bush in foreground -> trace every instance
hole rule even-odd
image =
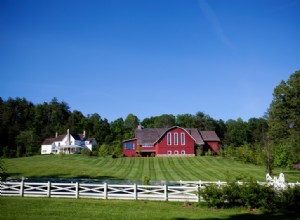
[[[234,182],[232,182],[227,185],[220,186],[213,184],[211,184],[204,188],[199,191],[201,195],[207,203],[209,207],[219,208],[240,207],[246,207],[249,209],[260,209],[265,212],[299,212],[300,202],[300,186],[290,187],[284,190],[277,190],[270,186],[261,185],[255,182],[251,181],[241,185],[241,184]]]

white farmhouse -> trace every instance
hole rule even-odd
[[[85,130],[82,134],[74,134],[70,133],[70,131],[68,128],[67,133],[68,134],[58,135],[56,132],[56,136],[55,138],[51,138],[45,139],[41,146],[41,154],[57,154],[61,153],[70,154],[74,154],[81,153],[82,148],[83,149],[92,150],[93,148],[96,144],[96,140],[93,138],[86,138],[86,134]]]

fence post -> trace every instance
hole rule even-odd
[[[200,184],[201,184],[201,183],[196,186],[197,194],[197,202],[200,202]]]
[[[77,200],[79,197],[79,182],[76,182],[75,187],[76,187],[75,192],[76,193],[75,196]]]
[[[24,195],[24,183],[23,179],[20,183],[20,196],[23,197]]]
[[[134,200],[137,200],[138,198],[137,188],[137,184],[134,184],[133,186]]]
[[[52,182],[48,181],[48,186],[47,193],[47,197],[49,197],[50,199],[51,195],[51,183]]]
[[[164,185],[164,189],[165,201],[168,201],[168,185],[166,185],[168,184]]]
[[[107,191],[107,184],[105,181],[104,186],[104,199],[106,200],[108,195],[106,194],[108,194]]]

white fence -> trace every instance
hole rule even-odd
[[[116,199],[141,200],[179,201],[198,202],[203,200],[198,193],[201,188],[208,184],[213,183],[219,185],[223,185],[227,182],[218,182],[200,181],[194,182],[180,181],[178,186],[171,186],[165,185],[161,186],[147,185],[113,185],[105,183],[103,184],[71,183],[53,183],[51,182],[43,183],[22,182],[0,182],[0,196],[17,196],[24,197],[22,196],[35,197],[55,197],[78,198]],[[291,183],[288,185],[300,185],[300,183]],[[267,184],[262,182],[259,184]]]
[[[2,182],[0,186],[0,196],[22,196],[53,197],[80,198],[116,199],[141,200],[151,200],[174,201],[188,201],[195,202],[200,201],[200,197],[198,195],[199,186],[170,186],[166,185],[162,186],[138,185],[137,184],[131,185],[118,185],[100,184],[70,183],[53,183],[49,182],[45,183],[37,183],[25,182]]]

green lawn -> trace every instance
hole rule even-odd
[[[275,215],[262,214],[259,210],[250,211],[242,208],[228,209],[219,209],[219,210],[207,208],[204,204],[192,204],[172,202],[137,201],[113,200],[79,199],[45,198],[0,197],[0,219],[11,220],[24,220],[41,219],[45,220],[49,219],[53,220],[58,219],[70,220],[79,219],[115,219],[119,220],[124,219],[149,219],[153,220],[158,219],[181,220],[196,219],[230,219],[234,220],[241,219],[254,219],[258,220],[263,219],[271,219],[275,220],[280,219],[297,219],[296,216],[288,216],[279,214]]]
[[[219,157],[189,157],[183,158],[179,157],[151,158],[118,158],[114,159],[110,158],[93,157],[89,157],[82,155],[40,155],[38,156],[9,159],[4,159],[8,172],[12,177],[60,177],[64,178],[68,177],[77,178],[100,178],[123,179],[130,179],[141,180],[144,176],[148,176],[152,180],[191,180],[216,181],[218,180],[225,181],[227,176],[250,176],[259,181],[265,181],[265,166],[257,166]],[[275,169],[273,174],[278,176],[280,172],[283,172],[287,181],[292,182],[300,181],[300,171],[279,169]]]

